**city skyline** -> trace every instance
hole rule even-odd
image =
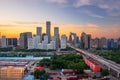
[[[119,28],[120,22],[120,1],[118,0],[110,0],[109,2],[105,0],[99,0],[101,1],[95,0],[59,0],[34,0],[1,0],[0,3],[0,14],[1,12],[0,19],[0,29],[1,35],[4,35],[8,37],[9,38],[15,37],[19,38],[19,34],[22,32],[31,32],[34,34],[36,34],[36,30],[35,30],[37,26],[41,26],[43,30],[42,30],[44,34],[46,29],[45,26],[45,21],[50,21],[52,22],[51,29],[51,33],[53,36],[54,32],[53,27],[59,27],[60,29],[60,34],[66,34],[67,36],[71,33],[70,32],[76,32],[79,37],[83,31],[84,32],[92,35],[93,38],[98,37],[117,38],[119,38],[120,30],[120,26]]]

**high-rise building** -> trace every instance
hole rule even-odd
[[[76,33],[74,33],[70,32],[69,41],[71,43],[75,45],[77,44],[77,37]]]
[[[56,27],[54,29],[54,34],[56,45],[56,49],[58,49],[60,44],[59,32],[59,28],[57,27]]]
[[[62,35],[61,38],[61,49],[66,49],[67,43],[67,39],[66,35]]]
[[[120,48],[120,37],[117,42],[118,46],[119,50]]]
[[[100,48],[107,48],[107,39],[104,37],[103,36],[100,40]]]
[[[40,43],[42,40],[42,27],[37,27],[36,30],[36,35],[39,35],[40,37]]]
[[[48,21],[46,23],[46,33],[48,36],[48,41],[50,44],[51,36],[51,23],[52,22]]]
[[[32,32],[23,32],[25,33],[21,33],[20,36],[20,47],[23,48],[27,48],[28,46],[28,38],[32,38]]]
[[[118,47],[117,40],[112,39],[108,39],[107,42],[107,47],[110,49],[117,49]]]
[[[89,33],[87,36],[88,40],[87,44],[88,42],[88,48],[91,48],[91,35]]]
[[[7,46],[10,47],[17,47],[17,38],[7,38]]]
[[[96,39],[92,39],[92,48],[96,48],[94,49],[99,48],[100,48],[100,39],[98,38],[94,38]]]
[[[81,47],[86,49],[91,48],[91,35],[89,34],[87,34],[83,32],[81,38]]]
[[[1,47],[1,38],[0,40],[0,49]]]
[[[43,44],[44,42],[44,44],[48,44],[48,35],[45,35],[44,38]]]
[[[34,49],[34,42],[33,38],[28,38],[28,49]]]
[[[2,36],[1,42],[1,46],[2,48],[7,47],[6,40],[6,36]]]

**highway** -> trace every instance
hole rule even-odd
[[[95,61],[99,62],[99,63],[104,65],[107,66],[109,70],[111,69],[117,72],[117,77],[119,77],[120,79],[119,75],[120,77],[120,65],[109,60],[105,59],[104,58],[89,52],[83,50],[75,47],[69,43],[67,43],[68,46],[81,53],[82,54],[91,58]]]

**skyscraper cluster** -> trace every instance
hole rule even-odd
[[[30,32],[21,33],[20,36],[20,47],[24,48],[33,49],[43,49],[47,50],[51,49],[54,50],[61,48],[61,49],[65,49],[66,48],[67,40],[67,39],[65,35],[62,35],[61,39],[60,40],[59,33],[59,27],[54,27],[54,36],[51,36],[51,23],[52,22],[48,21],[46,23],[46,33],[43,33],[42,35],[42,27],[37,27],[36,30],[36,35],[32,37],[32,33]],[[64,47],[63,45],[64,43]]]
[[[110,39],[104,38],[106,37],[92,39],[91,35],[89,34],[83,33],[85,32],[82,33],[80,38],[75,34],[77,33],[74,33],[70,32],[69,41],[69,42],[73,44],[77,47],[79,47],[83,49],[116,49],[120,48],[120,39]]]
[[[66,35],[62,35],[60,40],[59,29],[59,27],[54,27],[54,36],[51,36],[51,23],[52,22],[48,21],[46,23],[46,33],[42,33],[42,27],[36,27],[36,35],[34,35],[33,37],[32,32],[26,32],[20,33],[20,37],[18,41],[17,38],[6,38],[6,36],[2,36],[2,38],[0,40],[0,47],[4,48],[9,47],[17,47],[17,46],[21,48],[32,49],[41,49],[50,50],[48,49],[56,50],[62,48],[60,49],[65,49],[67,44],[67,39]]]

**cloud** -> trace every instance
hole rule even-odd
[[[63,4],[67,3],[67,0],[46,0],[49,2],[54,3]]]
[[[79,7],[87,5],[91,5],[90,0],[76,0],[76,3],[74,5],[75,7]]]
[[[75,5],[74,3],[75,7],[78,7],[90,5],[98,7],[102,9],[107,9],[111,10],[115,9],[116,10],[120,10],[120,0],[76,0]]]
[[[109,16],[117,17],[120,16],[120,11],[108,11]]]
[[[95,13],[91,11],[86,9],[86,10],[81,11],[89,16],[101,19],[104,18],[104,17]]]

